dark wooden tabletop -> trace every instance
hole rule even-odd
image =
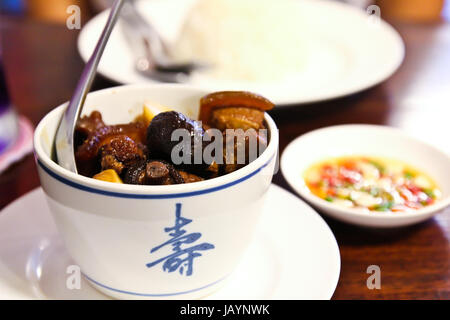
[[[450,130],[448,125],[450,116],[450,23],[442,21],[434,23],[423,24],[393,23],[402,36],[406,44],[406,59],[399,71],[387,81],[368,90],[346,98],[303,106],[294,106],[284,109],[276,109],[272,114],[280,129],[280,147],[282,152],[289,142],[300,135],[311,130],[332,125],[350,123],[363,123],[380,124],[399,127],[427,140],[450,152]],[[450,208],[428,221],[411,227],[392,230],[372,230],[348,225],[326,218],[338,241],[342,260],[340,280],[334,295],[334,299],[450,299]],[[70,31],[64,26],[19,19],[7,19],[8,26],[4,34],[4,58],[7,69],[7,77],[12,97],[18,112],[26,116],[35,124],[51,109],[69,99],[84,65],[76,52],[77,31]],[[33,157],[30,155],[0,176],[0,209],[27,192],[39,186],[39,182]],[[381,290],[369,290],[365,284],[369,275],[365,272],[370,265],[378,265],[381,269]],[[99,77],[94,84],[94,90],[117,85]],[[280,173],[273,178],[275,183],[291,191]]]

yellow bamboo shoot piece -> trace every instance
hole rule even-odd
[[[109,169],[101,172],[94,176],[93,178],[98,180],[115,183],[123,184],[123,183],[121,179],[115,170]]]

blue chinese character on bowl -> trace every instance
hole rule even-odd
[[[182,203],[177,203],[176,206],[175,221],[174,226],[165,228],[164,231],[169,234],[170,239],[163,243],[153,248],[150,252],[152,254],[166,246],[172,246],[172,253],[162,258],[147,264],[147,267],[150,268],[162,263],[163,270],[170,273],[178,270],[181,275],[191,276],[193,273],[193,269],[194,259],[203,256],[201,252],[214,249],[214,245],[206,242],[198,243],[202,235],[200,232],[189,233],[183,228],[187,225],[193,222],[193,220],[181,216]]]

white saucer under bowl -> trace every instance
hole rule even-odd
[[[268,193],[268,199],[253,242],[235,272],[224,282],[224,286],[207,299],[331,299],[340,275],[340,258],[339,249],[334,236],[328,226],[316,212],[301,200],[278,186],[272,185]],[[80,289],[68,289],[67,282],[72,283],[70,277],[74,275],[73,262],[69,256],[50,216],[42,189],[39,188],[20,198],[0,212],[0,299],[110,299],[89,285],[87,280],[82,277]]]
[[[292,188],[304,199],[323,212],[338,220],[368,227],[385,227],[383,228],[406,226],[426,220],[450,205],[450,156],[437,148],[413,137],[399,129],[383,126],[354,124],[356,125],[345,125],[333,126],[315,130],[299,137],[290,143],[283,153],[281,160],[281,168],[283,175]],[[356,208],[345,208],[326,201],[312,194],[304,182],[303,174],[312,164],[332,158],[351,155],[362,156],[372,156],[390,159],[399,160],[429,175],[442,190],[442,198],[435,203],[417,210],[405,212],[369,212]]]

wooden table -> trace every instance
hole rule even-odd
[[[407,54],[404,64],[394,76],[382,84],[361,93],[346,98],[305,106],[276,110],[271,113],[280,128],[281,153],[288,143],[301,134],[320,127],[349,123],[364,123],[381,124],[398,127],[431,141],[450,152],[449,138],[450,100],[450,22],[440,22],[432,24],[420,25],[394,23],[406,42]],[[340,247],[342,266],[340,280],[334,295],[334,299],[450,299],[450,208],[429,221],[412,227],[387,231],[365,229],[340,223],[326,218],[335,235]],[[83,66],[76,49],[77,32],[68,30],[62,26],[12,19],[6,34],[4,53],[8,78],[12,96],[18,111],[36,123],[52,108],[69,99]],[[35,164],[31,155],[0,176],[0,208],[39,185]],[[381,267],[382,290],[369,290],[366,285],[367,275],[366,270],[369,265],[377,265]],[[98,89],[115,85],[100,77],[93,86]],[[282,176],[279,172],[274,179],[275,183],[290,190]]]

